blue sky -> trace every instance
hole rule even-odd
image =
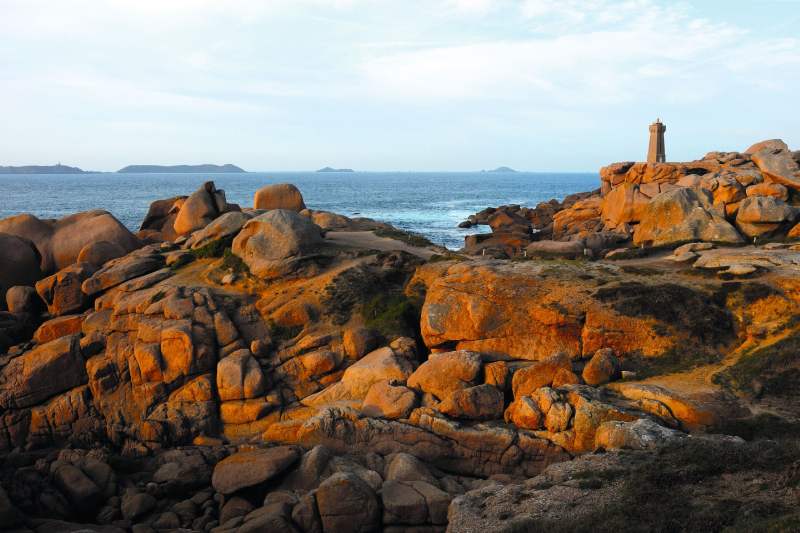
[[[0,164],[50,164],[58,161],[96,170],[115,170],[127,164],[235,163],[249,170],[312,169],[327,165],[369,170],[471,170],[506,165],[525,170],[593,171],[611,161],[640,159],[645,156],[648,124],[658,116],[667,124],[667,155],[670,160],[694,159],[713,149],[742,150],[758,139],[780,137],[800,150],[800,4],[799,0],[664,2],[653,0],[274,0],[258,1],[236,0],[0,0]]]

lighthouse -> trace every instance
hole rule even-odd
[[[661,163],[666,162],[664,138],[664,133],[667,127],[658,119],[648,127],[650,134],[647,161],[649,163]]]

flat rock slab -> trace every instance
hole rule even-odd
[[[221,461],[216,465],[212,477],[212,484],[215,490],[223,494],[231,494],[241,489],[261,484],[268,481],[283,472],[298,460],[300,453],[296,448],[289,446],[278,446],[278,447],[238,452]]]

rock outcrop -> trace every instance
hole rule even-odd
[[[531,209],[501,209],[480,216],[495,230],[485,249],[524,254],[519,260],[440,256],[428,262],[397,247],[379,251],[335,238],[338,231],[367,231],[372,223],[271,206],[267,211],[231,209],[213,186],[151,208],[143,237],[158,241],[126,251],[115,240],[92,240],[59,270],[23,278],[26,268],[41,268],[40,246],[12,235],[5,242],[23,245],[8,271],[7,310],[0,319],[0,527],[37,530],[356,531],[414,531],[532,529],[555,517],[605,523],[587,510],[603,509],[618,521],[617,506],[637,490],[665,498],[638,469],[688,464],[652,478],[686,487],[708,478],[733,499],[754,500],[729,487],[747,486],[766,500],[793,504],[795,451],[785,443],[742,448],[739,437],[706,437],[713,432],[793,438],[794,402],[788,400],[796,387],[800,252],[791,242],[725,248],[724,243],[782,235],[795,223],[794,190],[773,180],[746,154],[714,154],[697,164],[621,165],[604,171],[603,190]],[[630,238],[639,245],[669,246],[689,240],[673,253],[626,250],[632,259],[599,260],[606,250]],[[192,228],[175,242],[166,242],[179,219]],[[775,490],[738,475],[750,467]],[[577,261],[550,261],[568,250]],[[784,150],[771,142],[753,152]],[[603,205],[611,196],[623,205]]]
[[[207,182],[183,201],[175,216],[173,227],[174,231],[178,236],[187,235],[206,226],[218,217],[231,209],[226,200],[224,190],[217,190],[213,182]]]
[[[0,220],[0,232],[18,236],[32,242],[38,251],[41,259],[40,266],[43,273],[52,273],[76,262],[81,252],[87,245],[103,241],[115,244],[127,253],[141,246],[138,239],[110,213],[100,210],[96,210],[75,214],[55,221],[38,219],[32,215],[19,215]]]

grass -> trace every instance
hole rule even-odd
[[[376,236],[402,241],[411,246],[420,247],[424,247],[433,246],[433,243],[425,237],[419,234],[411,232],[408,232],[396,229],[378,229],[373,232]]]

